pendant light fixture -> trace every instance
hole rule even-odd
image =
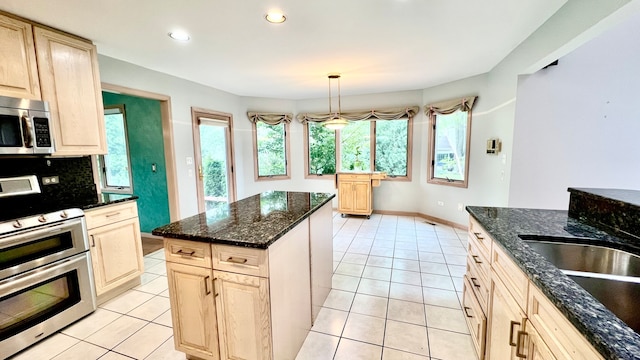
[[[322,123],[327,128],[331,130],[339,130],[348,125],[348,121],[341,117],[341,108],[340,85],[340,74],[328,74],[329,84],[329,111],[330,119]],[[337,113],[332,113],[332,106],[331,85],[332,79],[337,80],[338,96],[338,109]]]

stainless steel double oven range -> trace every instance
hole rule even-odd
[[[73,208],[38,214],[0,222],[0,359],[4,359],[94,311],[96,307],[96,302],[85,219],[82,210]],[[19,177],[0,179],[0,197],[16,196],[39,193],[40,189],[37,177],[32,175]]]

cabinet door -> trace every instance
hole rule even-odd
[[[538,332],[529,320],[527,318],[525,327],[526,331],[523,339],[517,339],[520,341],[526,341],[526,359],[531,360],[556,360],[556,358],[543,340]]]
[[[371,214],[371,185],[369,181],[365,182],[354,182],[353,185],[354,207],[354,212],[366,214]]]
[[[211,283],[214,272],[210,269],[170,262],[166,262],[174,336],[175,348],[190,355],[207,360],[216,360],[220,358],[219,353],[216,313],[213,287]]]
[[[516,356],[516,350],[524,351],[524,349],[518,349],[517,339],[518,331],[524,330],[524,323],[526,316],[496,274],[492,271],[491,288],[491,301],[489,311],[489,328],[487,336],[487,359],[494,360],[519,359]]]
[[[338,189],[338,212],[351,212],[355,209],[354,198],[354,189],[353,187],[354,183],[350,181],[345,181],[339,180]]]
[[[90,248],[96,288],[96,292],[98,296],[142,274],[143,270],[143,257],[138,217],[99,227],[88,231],[91,243]]]
[[[268,281],[264,278],[221,271],[214,271],[214,281],[216,293],[216,309],[219,321],[219,337],[221,359],[248,360],[272,359],[270,307]]]
[[[49,102],[55,141],[55,155],[74,155],[105,154],[106,150],[105,130],[102,99],[96,48],[92,43],[42,28],[34,27],[35,42],[42,96],[43,100]]]
[[[2,15],[0,15],[0,59],[0,95],[22,98],[35,99],[40,99],[41,97],[36,61],[36,55],[31,24]]]

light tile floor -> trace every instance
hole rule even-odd
[[[461,308],[462,284],[466,261],[466,232],[446,226],[429,224],[420,218],[373,214],[369,220],[355,217],[342,218],[334,213],[334,263],[333,288],[296,360],[354,360],[359,359],[374,360],[456,360],[477,359]],[[174,351],[164,255],[161,250],[145,256],[145,269],[141,285],[100,306],[96,312],[15,356],[11,359],[83,359],[119,360],[128,359],[185,359],[185,354]]]

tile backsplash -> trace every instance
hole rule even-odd
[[[83,157],[57,158],[31,157],[0,158],[0,178],[30,175],[37,175],[42,194],[22,195],[4,198],[0,198],[0,221],[26,216],[38,213],[60,210],[73,207],[79,207],[96,202],[97,195],[92,173],[91,158],[87,156]],[[60,179],[56,184],[43,185],[42,178],[56,176]]]

